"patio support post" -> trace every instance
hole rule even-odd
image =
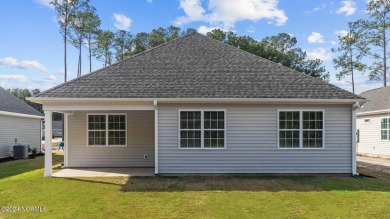
[[[51,177],[52,175],[52,111],[44,111],[45,117],[45,154],[44,173],[44,177]]]

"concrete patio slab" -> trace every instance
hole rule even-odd
[[[390,159],[378,158],[371,157],[357,156],[357,166],[360,167],[368,168],[372,170],[377,171],[388,173],[390,173]]]
[[[154,176],[154,168],[67,168],[53,174],[53,177],[61,177],[65,178],[74,177],[107,177],[140,176]]]

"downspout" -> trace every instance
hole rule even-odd
[[[360,175],[357,173],[356,158],[356,110],[361,107],[358,101],[352,105],[352,174],[353,176]]]
[[[155,125],[154,123],[155,129],[154,133],[155,137],[155,175],[158,175],[158,143],[158,109],[157,100],[154,100],[154,110],[155,116],[154,114],[154,119]]]

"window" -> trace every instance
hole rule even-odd
[[[204,147],[207,148],[224,148],[225,142],[224,120],[225,121],[224,115],[224,111],[205,111],[204,114]]]
[[[300,112],[298,111],[294,111],[292,112],[279,112],[279,147],[286,148],[298,148],[300,147],[299,140],[300,124],[299,117]]]
[[[126,146],[126,114],[89,114],[88,117],[88,146]]]
[[[180,147],[183,148],[201,148],[201,111],[181,111],[180,114]]]
[[[180,123],[179,133],[180,141],[179,148],[202,148],[206,149],[225,148],[225,111],[219,110],[183,110],[179,111]]]
[[[279,128],[278,132],[279,138],[279,148],[324,148],[324,136],[323,111],[279,111]]]
[[[390,118],[382,118],[381,121],[381,140],[390,140],[389,136],[390,126]]]
[[[323,136],[323,112],[308,112],[304,111],[303,113],[302,111],[303,117],[303,147],[306,148],[322,148],[323,139],[322,134]]]
[[[91,145],[95,145],[97,146],[102,145],[106,145],[106,116],[104,115],[89,115],[88,118],[88,144]]]

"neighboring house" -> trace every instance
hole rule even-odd
[[[357,144],[357,153],[362,155],[383,157],[390,158],[390,91],[390,87],[384,87],[376,89],[363,92],[360,95],[366,98],[369,102],[365,103],[363,107],[357,110],[357,131],[358,135]]]
[[[40,138],[41,132],[41,120],[43,119],[43,115],[39,112],[27,104],[20,100],[12,94],[6,90],[0,87],[0,158],[9,157],[13,157],[13,150],[12,146],[15,145],[15,140],[17,144],[30,145],[31,148],[40,148],[41,144]]]
[[[61,121],[52,121],[52,136],[57,137],[62,137],[62,132],[63,134],[62,130],[63,122]],[[43,137],[45,136],[45,129],[44,122],[42,127]]]
[[[65,113],[65,167],[155,167],[155,174],[176,173],[355,173],[355,108],[365,99],[321,80],[316,79],[197,33],[194,33],[133,56],[128,59],[67,82],[41,93],[30,100],[37,103],[42,103],[45,114],[46,126],[50,124],[52,112]],[[46,153],[45,176],[51,176],[51,153]],[[51,150],[49,137],[46,152]],[[45,136],[52,136],[48,128]]]

